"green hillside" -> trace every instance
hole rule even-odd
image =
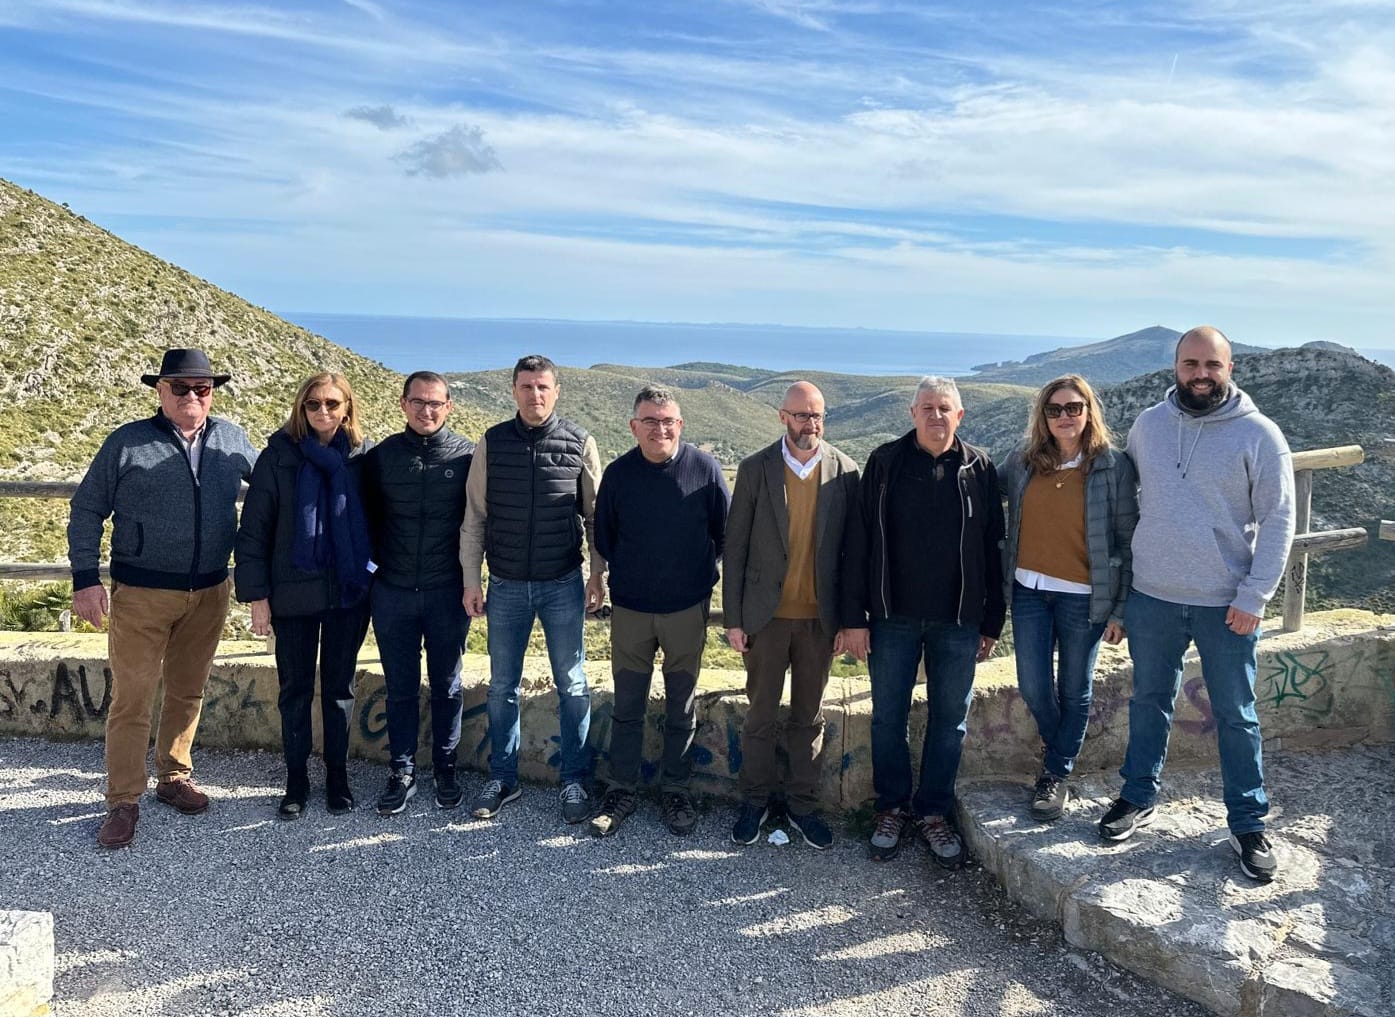
[[[0,179],[0,479],[78,480],[105,435],[118,423],[154,412],[156,397],[138,378],[157,368],[164,348],[187,346],[204,347],[216,368],[233,374],[233,381],[218,390],[213,411],[243,424],[257,445],[283,421],[297,385],[318,370],[341,370],[355,385],[368,433],[378,437],[401,428],[399,374],[287,322],[120,239],[75,214],[9,182]],[[64,505],[43,501],[0,499],[0,558],[12,560],[57,560],[63,558]],[[468,405],[457,416],[463,431],[476,432],[484,419]]]

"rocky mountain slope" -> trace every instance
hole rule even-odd
[[[1038,386],[1065,373],[1075,373],[1087,377],[1097,386],[1126,380],[1138,375],[1169,367],[1173,362],[1176,343],[1182,333],[1163,326],[1154,326],[1101,342],[1082,346],[1060,348],[1029,356],[1026,360],[977,365],[975,379]],[[1233,349],[1236,355],[1265,352],[1262,348],[1236,343]]]

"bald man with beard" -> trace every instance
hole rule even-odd
[[[1101,838],[1120,842],[1153,820],[1186,648],[1195,641],[1215,721],[1230,840],[1246,876],[1259,882],[1271,882],[1279,868],[1263,823],[1268,810],[1262,763],[1262,740],[1255,702],[1256,652],[1261,618],[1282,577],[1294,531],[1294,485],[1290,452],[1283,434],[1230,379],[1234,367],[1229,340],[1215,327],[1199,326],[1180,337],[1175,358],[1175,382],[1162,401],[1140,414],[1130,430],[1126,451],[1136,465],[1140,483],[1140,519],[1132,540],[1133,578],[1124,618],[1134,670],[1122,793],[1099,822]]]
[[[823,440],[825,400],[817,387],[801,380],[788,388],[778,412],[786,432],[771,445],[744,460],[739,466],[727,525],[723,572],[723,605],[729,642],[746,660],[748,706],[743,732],[739,785],[742,802],[731,838],[738,844],[754,843],[780,788],[775,750],[775,726],[787,669],[790,674],[791,693],[786,735],[790,776],[786,791],[790,825],[815,849],[829,847],[833,834],[818,812],[818,787],[823,745],[822,699],[834,653],[866,654],[867,628],[859,615],[850,626],[842,575],[842,546],[846,522],[857,505],[858,469],[851,459]]]

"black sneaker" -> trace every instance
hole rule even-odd
[[[891,861],[899,852],[909,819],[905,811],[900,808],[876,813],[874,830],[871,836],[869,853],[871,860],[878,862]]]
[[[588,832],[593,836],[602,838],[614,834],[627,818],[636,811],[637,801],[635,794],[627,790],[619,788],[611,788],[605,795],[599,810],[588,825]]]
[[[664,824],[671,834],[681,836],[689,834],[695,827],[698,816],[696,808],[690,796],[685,792],[663,792],[661,803],[661,811]]]
[[[1230,833],[1229,842],[1239,857],[1242,870],[1249,878],[1261,883],[1272,882],[1277,872],[1277,861],[1273,852],[1272,845],[1263,832],[1256,831],[1242,834]]]
[[[1099,822],[1099,832],[1102,839],[1115,842],[1126,840],[1140,828],[1149,825],[1155,817],[1155,807],[1142,808],[1121,797],[1117,798]]]
[[[801,815],[790,811],[786,817],[792,829],[801,834],[806,844],[818,850],[827,849],[833,843],[833,833],[821,816],[816,812]]]
[[[436,768],[434,776],[436,805],[440,808],[448,810],[458,808],[463,798],[463,791],[459,782],[455,766],[441,766]]]
[[[762,826],[768,815],[768,807],[763,805],[742,804],[731,834],[733,842],[744,845],[752,844],[759,838]]]
[[[1066,778],[1049,772],[1043,772],[1036,781],[1030,809],[1032,817],[1041,821],[1052,821],[1061,817],[1070,798],[1070,789]]]
[[[416,779],[413,772],[402,770],[393,770],[388,780],[387,788],[377,800],[377,810],[379,814],[385,816],[398,814],[404,811],[407,803],[416,793]]]
[[[492,779],[483,786],[471,803],[471,811],[475,818],[485,819],[495,817],[504,805],[520,797],[522,791],[515,785],[507,785],[501,781]]]
[[[560,795],[561,811],[564,821],[569,824],[575,824],[583,822],[590,818],[593,806],[585,787],[579,782],[569,782],[562,787]]]

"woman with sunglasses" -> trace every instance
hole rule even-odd
[[[1025,439],[1009,456],[1001,471],[1002,487],[1008,499],[1007,531],[1003,558],[1020,692],[1035,718],[1043,744],[1043,765],[1032,794],[1031,815],[1040,820],[1054,820],[1062,814],[1070,794],[1067,780],[1084,740],[1090,710],[1093,671],[1100,638],[1116,645],[1124,637],[1123,606],[1131,581],[1131,537],[1137,521],[1136,471],[1126,455],[1113,447],[1100,402],[1088,382],[1078,375],[1065,375],[1046,384],[1036,396]]]
[[[357,657],[369,620],[370,548],[361,495],[360,468],[367,445],[360,432],[352,387],[343,375],[327,372],[310,376],[298,389],[287,424],[272,434],[253,471],[236,542],[235,584],[237,600],[250,603],[254,635],[275,634],[284,757],[287,768],[286,790],[277,812],[282,819],[300,819],[306,810],[317,655],[319,662],[327,809],[336,815],[353,809],[354,801],[347,778],[348,731],[353,708]]]

